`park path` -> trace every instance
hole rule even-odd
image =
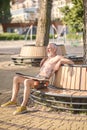
[[[31,105],[28,108],[28,112],[24,114],[18,115],[13,115],[12,113],[14,112],[15,108],[15,107],[4,108],[0,108],[0,130],[87,130],[87,118],[86,114],[73,114],[70,112],[53,111],[53,110],[47,107],[35,104]],[[4,92],[4,93],[0,95],[0,100],[5,101],[9,99],[11,95],[11,93],[9,90],[8,92]],[[21,95],[19,98],[20,99]]]
[[[12,116],[12,114],[15,109],[16,108],[0,108],[0,130],[87,130],[87,116],[83,114],[84,115],[78,115],[72,114],[68,112],[69,113],[61,112],[57,112],[53,111],[50,109],[42,106],[38,107],[36,105],[36,108],[28,108],[28,112],[24,114],[14,116],[13,114]]]

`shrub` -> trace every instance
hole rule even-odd
[[[4,34],[0,34],[0,40],[23,40],[25,38],[23,37],[25,36],[14,33],[2,33]]]
[[[25,40],[26,36],[24,35],[22,35],[14,33],[4,33],[0,34],[0,40]],[[33,40],[36,39],[36,35],[32,35],[32,38]],[[29,36],[28,34],[27,40],[30,40],[31,38],[30,34]],[[53,35],[49,35],[49,38],[52,39],[53,37]]]

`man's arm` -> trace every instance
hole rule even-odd
[[[54,72],[60,69],[58,68],[63,64],[74,64],[74,62],[72,60],[62,57],[61,58],[56,64],[54,68]]]
[[[71,60],[67,58],[62,58],[61,60],[61,64],[73,64],[75,63]]]

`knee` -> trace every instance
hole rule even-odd
[[[27,79],[24,80],[24,85],[26,86],[30,86],[32,81],[33,80]]]
[[[13,81],[14,82],[16,82],[16,84],[19,80],[19,76],[14,76]]]
[[[25,79],[24,81],[24,85],[30,84],[29,83],[30,80],[29,79]]]

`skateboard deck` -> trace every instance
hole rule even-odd
[[[40,81],[49,81],[49,79],[41,78],[43,77],[39,78],[41,77],[36,77],[28,75],[21,73],[16,73],[16,74],[21,76],[27,78]]]

